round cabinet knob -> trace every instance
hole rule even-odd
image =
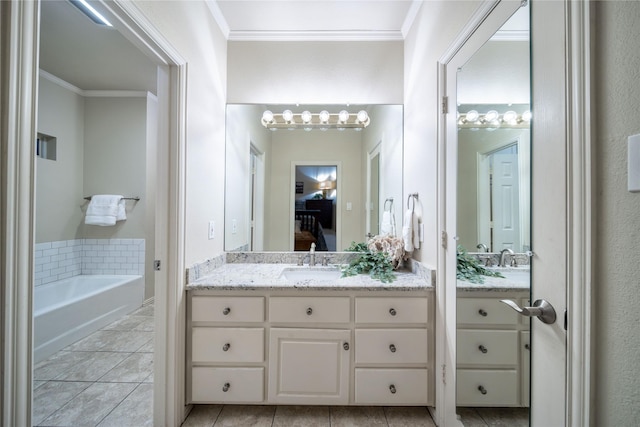
[[[488,313],[483,309],[479,309],[478,313],[482,316],[485,317],[487,317]]]
[[[389,347],[390,352],[394,353],[396,352],[396,348],[394,344],[391,344]]]
[[[485,354],[489,351],[488,350],[484,345],[481,345],[477,348],[483,353]]]
[[[225,351],[225,352],[229,350],[230,348],[230,343],[225,343],[223,346],[223,351]]]
[[[392,316],[396,316],[397,312],[394,308],[390,308],[389,310],[389,314]]]
[[[391,394],[395,394],[397,390],[396,389],[395,384],[394,386],[393,384],[389,386],[389,391],[390,389]]]
[[[311,307],[310,307],[306,309],[306,314],[308,315],[312,315],[313,311]]]
[[[222,312],[224,316],[225,315],[229,315],[231,311],[232,310],[228,307],[225,307]]]
[[[350,347],[348,342],[344,342],[343,344],[343,348],[346,352],[347,349],[348,351]]]
[[[482,393],[480,394],[486,395],[488,393],[484,386],[480,385],[479,387],[478,385],[478,390]]]
[[[223,392],[227,392],[230,388],[230,383],[226,382],[228,383],[224,383],[222,390]]]

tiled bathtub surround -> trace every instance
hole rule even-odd
[[[87,275],[102,274],[126,275],[131,274],[144,275],[145,239],[76,239],[70,240],[41,243],[35,244],[35,286],[41,285],[55,281],[83,274]]]

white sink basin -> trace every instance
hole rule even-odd
[[[290,267],[283,270],[281,276],[290,281],[312,280],[327,281],[339,279],[341,276],[341,270],[337,267]]]

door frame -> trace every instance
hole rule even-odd
[[[32,347],[33,327],[32,323],[34,243],[34,219],[35,159],[32,139],[36,132],[37,119],[40,1],[30,2],[1,2],[0,48],[4,64],[1,70],[3,86],[11,89],[2,93],[0,104],[2,123],[0,137],[1,150],[8,154],[1,159],[3,173],[0,177],[3,190],[0,202],[0,235],[3,246],[1,261],[3,311],[0,322],[2,348],[2,425],[30,425],[32,408]],[[184,354],[178,349],[184,347],[184,241],[186,110],[186,62],[132,3],[118,0],[100,0],[101,7],[114,26],[129,40],[158,64],[159,117],[164,125],[158,132],[158,173],[156,207],[156,237],[155,256],[166,267],[154,274],[155,289],[154,410],[154,425],[179,425],[184,417]],[[168,323],[169,318],[180,320]]]
[[[566,122],[565,147],[568,159],[562,166],[566,179],[566,235],[562,237],[567,248],[566,295],[568,326],[566,356],[565,426],[589,426],[593,418],[591,406],[592,380],[591,360],[594,338],[592,332],[592,282],[591,261],[593,240],[591,135],[590,118],[591,95],[590,18],[592,3],[588,0],[581,2],[563,0],[565,28],[561,30],[565,41],[566,55],[563,66],[565,73],[565,100],[566,110],[563,118]],[[438,276],[436,283],[437,314],[436,321],[436,365],[441,371],[436,372],[436,405],[434,416],[437,426],[461,426],[456,414],[456,199],[457,132],[455,122],[455,76],[461,57],[469,58],[507,19],[520,3],[507,0],[484,0],[438,62],[438,86],[437,103],[443,107],[438,119],[438,225],[442,238],[437,257]]]

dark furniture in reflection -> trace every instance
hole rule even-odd
[[[324,229],[333,229],[333,199],[310,199],[306,201],[306,210],[315,210],[319,211],[317,218]]]
[[[328,250],[324,235],[323,228],[321,224],[318,220],[319,211],[311,210],[295,210],[295,219],[297,223],[299,220],[299,229],[296,229],[294,233],[294,251],[307,251],[311,248],[311,243],[316,243],[316,251],[326,251]]]

